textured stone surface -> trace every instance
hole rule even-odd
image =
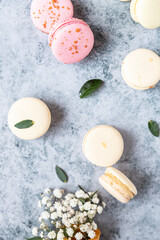
[[[147,123],[150,118],[159,121],[160,109],[159,105],[160,99],[160,84],[153,89],[141,92],[133,90],[126,85],[121,76],[121,64],[123,59],[128,52],[140,47],[149,48],[160,54],[160,29],[152,30],[146,30],[132,21],[129,12],[129,3],[124,3],[117,0],[74,0],[75,16],[81,18],[91,25],[95,35],[95,46],[90,56],[83,61],[73,65],[64,65],[58,62],[53,57],[47,41],[47,35],[40,32],[32,24],[29,13],[31,0],[0,0],[0,110],[1,114],[0,121],[0,219],[0,240],[19,240],[31,236],[31,226],[36,224],[38,212],[37,202],[39,193],[46,187],[63,187],[71,191],[76,189],[77,183],[85,186],[87,190],[94,190],[98,188],[101,195],[107,203],[106,212],[97,218],[102,234],[101,240],[151,240],[159,240],[159,231],[160,217],[159,210],[160,188],[160,139],[152,136],[148,130]],[[97,124],[111,124],[120,130],[124,138],[125,144],[125,152],[116,167],[123,171],[136,185],[139,193],[137,197],[127,205],[123,205],[111,197],[99,186],[98,179],[105,169],[94,166],[85,159],[81,150],[82,139],[86,131]],[[20,140],[11,133],[7,125],[7,116],[9,108],[14,101],[24,96],[33,96],[43,99],[51,109],[52,115],[52,125],[48,133],[43,137],[37,140],[29,142]],[[92,78],[102,78],[105,82],[104,86],[96,93],[87,99],[79,100],[78,92],[83,83]],[[56,164],[66,169],[69,176],[69,183],[65,185],[61,184],[57,178],[54,169]]]

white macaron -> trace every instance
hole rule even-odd
[[[131,87],[138,90],[144,90],[152,88],[159,82],[160,78],[160,57],[154,52],[148,49],[138,49],[129,53],[125,58],[122,64],[122,70],[121,68],[122,75],[127,84]]]
[[[130,9],[131,15],[134,21],[138,22],[139,23],[144,27],[149,29],[153,29],[159,27],[160,27],[160,0],[132,0],[131,2]]]
[[[124,144],[123,139],[119,131],[113,127],[112,126],[104,125],[100,125],[95,127],[88,131],[83,140],[82,149],[83,147],[83,152],[86,158],[91,162],[96,165],[103,167],[111,166],[117,162],[121,157],[124,149]]]
[[[32,140],[40,137],[46,133],[50,126],[51,122],[51,114],[49,109],[45,103],[39,99],[30,97],[28,97],[20,99],[13,104],[10,109],[8,115],[8,123],[9,127],[14,134],[18,137],[25,140]]]
[[[128,203],[136,194],[137,196],[137,190],[133,183],[121,172],[118,170],[112,167],[109,167],[105,172],[99,179],[100,184],[101,184],[106,191],[107,191],[114,197],[118,200],[123,203]]]

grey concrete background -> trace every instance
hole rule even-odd
[[[74,0],[75,16],[83,19],[91,26],[95,35],[95,46],[90,56],[83,61],[73,65],[65,65],[56,61],[52,54],[47,41],[47,35],[37,30],[32,23],[29,15],[31,0],[0,0],[0,116],[0,240],[21,240],[31,236],[31,226],[37,224],[38,208],[37,204],[39,193],[47,187],[63,187],[70,191],[74,191],[79,183],[88,190],[94,190],[98,189],[100,194],[107,204],[106,212],[97,218],[102,234],[101,240],[156,240],[160,239],[159,234],[160,216],[159,212],[160,196],[160,139],[152,136],[148,130],[147,125],[148,120],[152,119],[160,122],[159,116],[160,112],[160,84],[148,91],[135,91],[128,87],[122,79],[120,70],[122,61],[126,54],[132,50],[142,47],[152,49],[160,55],[160,29],[152,30],[146,30],[131,20],[129,9],[129,3],[123,3],[118,0]],[[101,188],[98,182],[98,177],[103,173],[105,169],[94,166],[84,158],[81,148],[82,139],[87,130],[98,124],[109,124],[115,126],[122,133],[125,143],[125,150],[121,159],[115,166],[121,170],[136,184],[139,194],[129,204],[124,205],[115,200]],[[15,137],[10,131],[7,125],[7,115],[10,107],[14,101],[25,96],[33,96],[41,99],[47,103],[52,113],[52,124],[50,129],[44,137],[34,141],[23,141]],[[78,92],[83,83],[92,78],[99,78],[105,81],[104,86],[91,96],[83,100],[79,99]],[[54,168],[56,164],[66,169],[69,176],[69,183],[65,186],[57,179]]]

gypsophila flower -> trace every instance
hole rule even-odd
[[[85,195],[84,191],[80,190],[75,193],[75,194],[77,198],[83,198],[84,194]]]
[[[76,240],[80,240],[84,238],[83,237],[82,233],[78,232],[78,234],[77,232],[75,236]]]
[[[40,229],[45,229],[47,226],[43,221],[40,225]]]
[[[50,211],[52,214],[55,210],[55,209],[52,205],[52,207],[50,207]]]
[[[98,206],[97,209],[98,214],[101,214],[103,212],[103,208],[100,206]]]
[[[95,236],[95,232],[93,230],[89,230],[88,233],[88,235],[92,240]]]
[[[88,211],[91,209],[91,203],[90,202],[86,202],[84,205],[84,209]]]
[[[62,198],[63,194],[63,190],[59,189],[55,189],[53,192],[54,196],[57,198]]]
[[[56,235],[55,231],[52,230],[52,231],[48,233],[48,238],[51,239],[55,239]]]
[[[74,208],[75,207],[77,206],[77,200],[78,199],[74,198],[70,200],[70,206]]]
[[[97,228],[98,228],[96,223],[93,221],[92,224],[92,228],[93,230],[97,230]]]
[[[41,239],[42,238],[44,237],[44,233],[42,231],[40,234]]]
[[[57,212],[53,212],[51,215],[51,219],[55,220],[56,218],[57,220],[58,216]]]
[[[103,209],[104,208],[106,207],[106,203],[104,202],[102,202]]]
[[[63,240],[65,237],[63,233],[63,231],[64,230],[60,229],[57,235],[57,240]]]
[[[97,205],[96,204],[92,204],[91,207],[92,210],[96,210],[97,209]]]
[[[51,217],[50,216],[49,212],[45,211],[41,213],[41,218],[47,220]]]
[[[99,203],[99,199],[97,198],[93,198],[92,201],[93,203],[98,204]]]
[[[32,230],[32,235],[34,236],[38,236],[38,228],[36,227],[35,226]]]
[[[74,194],[72,194],[68,193],[65,197],[66,200],[69,201],[73,198],[74,198]]]
[[[51,193],[51,189],[46,188],[45,191],[45,193],[50,194]]]
[[[61,226],[61,225],[60,221],[56,221],[56,228],[60,228]]]
[[[42,204],[45,205],[46,205],[49,200],[49,197],[46,196],[42,198]]]
[[[74,231],[72,228],[67,228],[67,233],[69,237],[73,237]]]

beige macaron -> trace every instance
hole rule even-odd
[[[131,2],[130,9],[131,15],[134,21],[138,22],[139,23],[144,27],[149,29],[153,29],[159,27],[160,27],[160,0],[132,0]]]
[[[118,170],[112,167],[109,167],[105,172],[99,179],[100,184],[102,185],[104,189],[108,192],[114,197],[118,200],[123,203],[128,203],[136,194],[137,196],[137,190],[133,183],[121,172]]]
[[[9,127],[14,134],[18,137],[25,140],[32,140],[40,137],[46,133],[50,126],[51,122],[51,114],[49,109],[45,103],[39,99],[30,97],[28,97],[20,99],[13,104],[10,109],[8,115],[8,123]],[[20,123],[22,124],[23,121],[23,127],[21,124],[20,128],[16,125]],[[32,125],[30,126],[25,122],[32,122]]]
[[[159,82],[160,78],[160,57],[154,52],[148,49],[138,49],[129,53],[125,58],[122,64],[121,72],[124,80],[129,86],[137,90],[144,90],[152,88]]]
[[[121,157],[124,149],[124,144],[123,139],[119,131],[113,127],[112,126],[104,125],[99,125],[95,127],[88,131],[83,140],[82,148],[85,156],[89,161],[96,165],[103,167],[111,166],[117,162]]]

